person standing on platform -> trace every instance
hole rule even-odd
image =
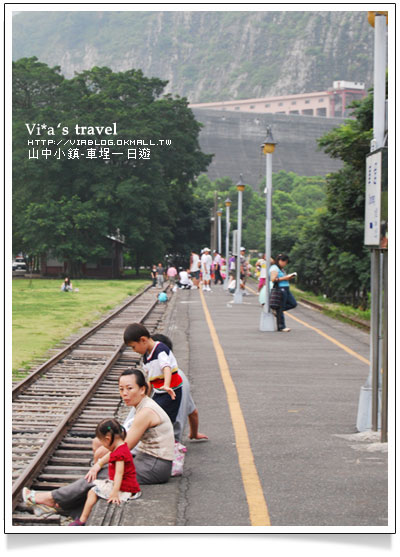
[[[220,269],[222,279],[225,280],[225,279],[227,275],[227,264],[226,260],[222,257],[221,258],[221,271]]]
[[[287,274],[284,270],[289,261],[288,255],[283,254],[279,254],[275,259],[276,264],[272,265],[270,268],[270,280],[274,286],[277,282],[279,288],[282,292],[282,301],[281,308],[276,313],[278,331],[285,332],[290,332],[290,328],[287,328],[285,322],[284,312],[295,308],[298,304],[290,291],[289,279],[290,281],[298,275],[295,273]]]
[[[203,290],[211,292],[210,284],[211,280],[211,271],[212,259],[210,253],[210,248],[204,248],[203,253],[201,257],[201,266],[203,282]]]
[[[157,274],[157,286],[160,288],[162,288],[164,283],[164,278],[165,272],[164,268],[161,263],[159,263],[156,270]]]
[[[153,282],[152,287],[155,288],[157,283],[157,269],[156,265],[153,265],[151,271],[151,278]]]
[[[201,264],[199,255],[194,251],[192,249],[190,257],[190,263],[189,267],[190,271],[190,275],[192,279],[194,288],[198,288],[199,287],[200,277],[200,272]]]
[[[219,252],[218,251],[214,251],[214,274],[215,278],[214,283],[217,284],[220,282],[220,284],[223,284],[223,280],[221,274],[221,266],[222,258]]]
[[[257,270],[259,270],[259,272],[258,291],[260,291],[262,287],[266,284],[266,254],[263,254],[263,257],[257,260],[256,265]]]
[[[173,266],[169,266],[167,270],[167,277],[168,277],[171,288],[173,288],[176,283],[176,278],[178,273],[176,268]]]
[[[240,287],[244,292],[246,295],[245,289],[245,285],[247,277],[248,271],[247,261],[246,259],[245,252],[245,248],[241,246],[240,251],[240,278],[241,280]]]
[[[236,275],[235,276],[236,262],[236,257],[237,256],[233,255],[229,258],[228,265],[228,274],[230,278],[234,279]]]

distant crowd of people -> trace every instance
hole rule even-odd
[[[162,263],[152,266],[151,273],[151,278],[153,282],[153,287],[163,288],[165,282],[168,281],[172,288],[196,289],[201,287],[203,291],[211,292],[211,285],[223,285],[226,279],[228,280],[228,288],[230,292],[235,291],[236,277],[235,272],[236,261],[236,257],[231,257],[228,262],[225,259],[216,249],[211,256],[211,249],[207,248],[201,250],[200,254],[195,251],[191,251],[187,267],[178,267],[178,269],[173,265],[169,265],[165,268]],[[244,290],[247,277],[250,275],[250,266],[245,255],[245,248],[242,247],[240,253],[240,272],[241,282],[240,287]]]
[[[245,247],[241,246],[239,258],[232,254],[228,261],[216,250],[211,254],[211,250],[206,247],[199,254],[195,251],[191,251],[187,268],[180,267],[177,269],[174,265],[170,265],[166,268],[160,263],[152,268],[151,275],[154,287],[162,288],[167,279],[174,292],[177,288],[187,289],[194,289],[201,288],[206,292],[211,292],[211,284],[222,285],[227,281],[227,290],[233,294],[236,289],[237,276],[236,269],[237,260],[240,267],[240,288],[243,295],[248,295],[246,288],[246,283],[252,271]],[[286,326],[284,312],[295,308],[297,303],[291,291],[289,282],[295,278],[296,273],[286,273],[285,268],[289,261],[289,257],[285,254],[280,254],[274,258],[270,257],[269,274],[269,289],[276,288],[280,290],[281,305],[270,310],[276,316],[277,331],[288,332],[291,330]],[[257,260],[255,266],[258,276],[258,287],[260,304],[265,305],[267,282],[267,271],[266,256],[265,254]]]

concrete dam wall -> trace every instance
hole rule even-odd
[[[273,156],[273,173],[280,170],[291,171],[303,176],[325,175],[338,170],[342,167],[342,162],[331,158],[322,151],[318,150],[317,139],[332,129],[344,123],[343,118],[329,118],[295,115],[263,114],[249,114],[197,108],[192,110],[197,121],[204,124],[198,140],[203,153],[214,154],[213,160],[208,169],[207,175],[212,180],[228,176],[236,183],[241,173],[245,183],[257,189],[259,183],[265,179],[266,156],[262,154],[261,146],[266,137],[266,126],[270,124],[274,140],[278,143]]]

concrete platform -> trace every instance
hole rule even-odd
[[[357,528],[368,527],[370,531],[388,531],[388,478],[387,445],[379,442],[379,434],[359,434],[355,428],[360,390],[368,375],[369,335],[360,330],[331,319],[314,310],[300,306],[287,313],[286,323],[291,333],[259,332],[260,308],[257,295],[251,293],[243,298],[243,304],[233,304],[231,295],[220,286],[213,286],[213,291],[201,293],[197,290],[179,290],[171,299],[163,332],[171,337],[178,363],[190,379],[193,396],[200,414],[200,431],[210,436],[207,443],[184,441],[188,449],[183,478],[174,478],[166,485],[143,487],[143,497],[124,508],[120,525],[157,526],[163,531],[170,526],[219,528],[251,526],[249,497],[245,490],[238,458],[238,448],[232,422],[232,412],[242,412],[245,421],[254,462],[269,515],[271,527],[328,527],[332,529],[346,527],[357,533]],[[230,408],[204,309],[203,300],[207,306],[236,389],[240,410]]]

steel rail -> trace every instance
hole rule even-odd
[[[119,347],[112,354],[86,391],[82,395],[56,428],[36,456],[14,483],[12,489],[12,511],[14,511],[19,501],[20,494],[24,486],[30,486],[37,475],[46,464],[49,457],[66,433],[72,424],[80,414],[90,398],[114,363],[118,360],[120,354],[126,346],[122,342]],[[157,304],[157,298],[148,308],[138,322],[143,322],[149,315]],[[117,315],[121,311],[116,311],[113,316]]]
[[[93,334],[140,297],[152,287],[150,285],[144,289],[130,300],[111,314],[106,317],[92,328],[88,331],[84,333],[78,338],[41,365],[38,369],[34,371],[12,388],[12,400],[14,400],[17,396],[37,379],[42,374],[57,363],[72,351],[77,346]]]

